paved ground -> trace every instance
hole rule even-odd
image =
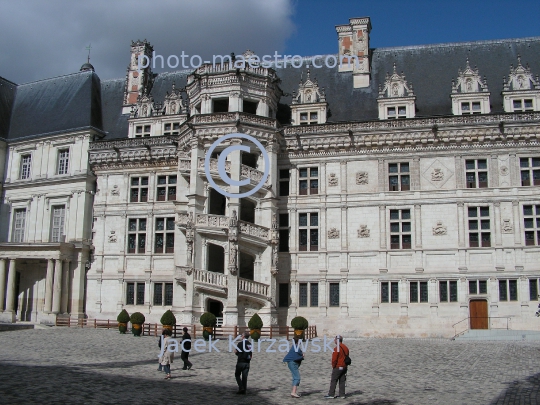
[[[323,400],[328,389],[330,372],[329,363],[330,353],[313,353],[309,348],[301,368],[300,400],[289,397],[291,377],[287,366],[281,362],[284,353],[266,353],[267,343],[261,343],[261,352],[254,355],[248,382],[248,396],[237,396],[234,375],[235,355],[228,352],[228,344],[222,341],[217,344],[220,353],[194,353],[191,357],[194,367],[191,371],[182,371],[179,357],[172,366],[173,379],[165,382],[163,374],[157,372],[157,340],[153,337],[137,338],[110,330],[53,328],[44,330],[26,330],[0,333],[0,404],[141,404],[145,403],[236,404],[287,404],[300,403],[319,404],[333,402],[348,404],[430,404],[540,404],[540,342],[459,342],[430,339],[365,339],[346,342],[350,346],[353,365],[349,368],[346,399]]]

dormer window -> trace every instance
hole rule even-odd
[[[503,93],[502,91],[505,112],[517,112],[540,111],[540,82],[537,75],[535,78],[528,66],[524,67],[521,63],[520,57],[518,55],[518,65],[516,68],[510,67],[510,73],[508,79],[503,81]]]
[[[176,123],[166,123],[164,124],[164,128],[163,135],[178,135],[180,127],[180,123],[178,122],[174,122]]]
[[[292,125],[307,125],[322,124],[326,123],[327,110],[328,104],[325,97],[324,89],[320,88],[316,80],[311,81],[309,69],[305,83],[301,79],[298,90],[298,93],[293,92],[291,109]]]
[[[462,102],[461,105],[461,113],[464,114],[481,114],[481,103],[479,102]]]
[[[300,113],[300,125],[313,125],[318,123],[318,116],[317,112],[306,112],[304,113]]]
[[[517,112],[534,111],[533,103],[533,99],[516,99],[518,100],[513,100],[513,112]]]
[[[398,75],[395,62],[392,75],[386,74],[384,86],[379,86],[379,96],[377,100],[379,107],[379,119],[383,120],[388,119],[394,119],[413,118],[415,115],[415,102],[416,98],[412,89],[412,85],[408,83],[403,72]]]
[[[458,70],[458,76],[457,80],[452,80],[452,92],[451,96],[452,102],[452,111],[454,115],[475,114],[485,114],[490,113],[490,96],[485,78],[481,77],[477,68],[472,69],[467,58],[465,71]]]
[[[387,119],[406,118],[407,118],[406,106],[398,106],[394,107],[387,107]]]
[[[135,136],[136,137],[149,137],[150,135],[151,129],[151,125],[138,125],[137,127],[136,125]]]

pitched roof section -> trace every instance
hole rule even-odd
[[[17,85],[1,77],[0,78],[0,137],[5,139],[8,137],[11,115],[15,98]]]
[[[18,85],[15,100],[12,111],[8,140],[17,140],[42,135],[66,132],[84,128],[92,127],[103,130],[101,110],[101,87],[99,78],[94,72],[81,72],[74,74]]]
[[[517,65],[518,53],[523,64],[529,64],[533,74],[540,74],[540,37],[530,38],[418,46],[371,49],[371,80],[368,88],[353,89],[352,72],[339,73],[337,68],[311,68],[311,76],[317,79],[320,86],[324,88],[331,113],[328,122],[378,120],[378,108],[377,101],[379,84],[384,87],[386,73],[392,74],[394,61],[400,74],[403,70],[408,82],[413,84],[416,97],[416,117],[431,116],[452,115],[451,98],[452,80],[457,77],[459,68],[464,69],[468,57],[472,66],[477,65],[481,74],[485,75],[491,96],[491,112],[496,113],[503,112],[503,100],[501,94],[503,87],[503,78],[508,76],[511,64]],[[302,70],[289,67],[285,69],[277,69],[277,74],[282,80],[281,87],[285,93],[291,93],[297,86]],[[281,102],[291,104],[291,98],[282,98]]]

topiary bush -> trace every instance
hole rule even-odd
[[[171,310],[167,310],[162,316],[160,320],[160,321],[162,325],[175,325],[176,323],[176,318]]]
[[[200,318],[200,322],[203,327],[212,327],[216,325],[217,319],[215,315],[211,313],[207,312],[206,312],[202,314]]]
[[[291,327],[295,329],[296,330],[304,330],[308,328],[309,324],[306,318],[299,316],[297,316],[291,320]]]
[[[250,328],[250,334],[251,338],[255,341],[258,341],[261,335],[260,331],[263,326],[263,322],[259,315],[258,314],[254,314],[248,323],[248,327]]]
[[[130,320],[130,317],[128,313],[124,308],[117,317],[119,332],[124,335],[127,330],[127,324]]]
[[[138,312],[136,312],[131,315],[130,320],[132,324],[136,324],[141,325],[145,322],[145,317],[142,313]]]
[[[122,323],[128,323],[130,320],[130,316],[128,312],[124,309],[119,313],[119,314],[117,317],[117,322]]]

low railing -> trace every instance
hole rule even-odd
[[[454,335],[453,339],[471,329],[472,319],[479,323],[485,323],[486,328],[474,328],[474,330],[498,329],[509,330],[511,329],[511,317],[467,317],[451,326],[454,328]]]
[[[248,222],[239,220],[238,222],[240,231],[240,233],[256,237],[263,239],[269,239],[269,229],[265,227]]]
[[[198,226],[203,226],[219,228],[228,228],[229,219],[227,216],[208,214],[196,214],[196,218],[195,225]]]
[[[218,173],[218,159],[214,158],[210,158],[209,161],[209,168],[210,172]],[[205,170],[205,158],[200,157],[199,159],[198,157],[198,169],[201,170]],[[230,173],[231,167],[231,162],[229,161],[225,161],[225,171],[229,173]]]
[[[239,291],[251,293],[261,295],[267,297],[269,296],[269,285],[254,281],[242,278],[238,278],[238,289]]]
[[[184,171],[189,171],[191,168],[191,161],[190,159],[180,158],[179,160],[179,164],[178,166],[179,170]]]
[[[91,319],[77,318],[57,318],[55,325],[61,327],[99,328],[110,329],[118,329],[118,322],[114,320]],[[284,337],[288,340],[294,336],[294,329],[288,326],[280,326],[274,325],[261,328],[261,338],[267,338]],[[246,326],[221,326],[217,325],[213,329],[213,333],[216,338],[225,337],[230,335],[235,337],[250,329]],[[202,326],[198,325],[183,325],[177,324],[172,326],[172,337],[181,337],[183,334],[183,328],[187,327],[192,339],[202,336]],[[163,330],[163,325],[156,323],[144,323],[142,326],[142,336],[160,336]],[[304,332],[305,339],[313,339],[317,337],[317,331],[316,326],[309,326]],[[131,323],[127,323],[127,332],[131,332]]]
[[[261,181],[264,175],[264,172],[258,170],[246,165],[242,164],[241,165],[241,177],[248,178],[257,184]],[[265,182],[265,186],[269,185],[268,177]]]
[[[221,287],[227,287],[227,276],[221,273],[210,271],[197,269],[193,269],[193,278],[194,282],[196,282],[213,285]]]

